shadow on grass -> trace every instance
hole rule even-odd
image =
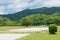
[[[56,35],[58,33],[49,33],[49,35]]]

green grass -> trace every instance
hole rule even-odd
[[[48,31],[44,31],[37,33],[33,33],[25,37],[17,39],[18,40],[60,40],[60,27],[58,27],[58,32],[55,34],[49,34],[49,32]]]
[[[24,27],[16,26],[0,26],[0,31],[5,31],[11,29],[17,29],[22,28]]]

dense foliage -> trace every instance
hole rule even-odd
[[[52,14],[52,15],[39,14],[37,14],[33,15],[27,16],[21,19],[21,24],[24,25],[44,25],[55,24],[60,25],[60,17],[59,19],[60,16]],[[56,14],[56,13],[55,12],[55,14]]]
[[[54,24],[50,24],[49,27],[49,33],[51,34],[55,34],[57,31],[57,26]]]
[[[0,25],[22,25],[26,26],[37,25],[44,25],[55,24],[60,25],[60,17],[59,13],[55,13],[55,14],[48,15],[44,14],[37,14],[29,15],[21,19],[15,21],[7,18],[0,17]]]
[[[0,23],[1,27],[3,25],[22,25],[26,26],[37,25],[44,25],[55,24],[60,25],[60,14],[59,10],[60,12],[60,7],[53,7],[49,8],[43,7],[45,8],[32,9],[27,9],[17,13],[13,14],[4,15],[0,15]]]
[[[0,26],[6,26],[15,25],[16,22],[11,20],[7,18],[0,17]]]

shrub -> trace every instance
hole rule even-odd
[[[57,26],[54,24],[50,24],[49,27],[49,33],[51,34],[55,34],[56,31],[57,33]]]

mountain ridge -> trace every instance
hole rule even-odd
[[[48,7],[50,8],[46,7],[41,7],[43,8],[31,9],[26,9],[22,11],[16,13],[4,15],[0,15],[0,17],[8,18],[12,20],[17,20],[22,18],[28,15],[35,14],[48,14],[46,15],[52,14],[56,12],[60,12],[60,7]]]

